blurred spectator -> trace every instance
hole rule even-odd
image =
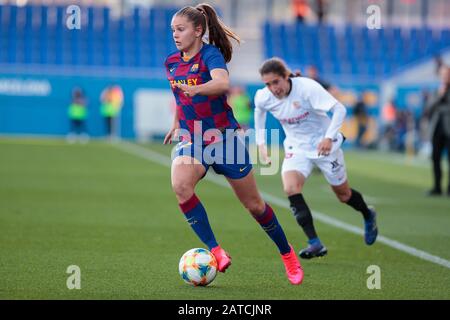
[[[309,65],[307,68],[306,72],[306,76],[316,81],[320,84],[327,90],[332,86],[327,82],[323,80],[319,77],[319,75],[317,67],[313,65]]]
[[[434,57],[435,67],[435,69],[436,75],[440,76],[439,75],[441,67],[445,64],[444,63],[442,57],[438,54]]]
[[[310,8],[307,0],[291,0],[292,9],[295,16],[297,22],[300,23],[304,23],[305,19],[309,14],[310,12]]]
[[[89,138],[86,131],[86,121],[87,115],[86,98],[81,88],[76,87],[72,91],[71,103],[69,106],[68,114],[70,121],[70,132],[68,135],[67,139],[69,143],[75,143],[78,137],[81,143],[86,143]]]
[[[440,70],[441,82],[440,88],[435,96],[431,101],[425,112],[425,116],[430,120],[429,125],[429,131],[432,143],[432,159],[433,167],[434,187],[427,193],[430,195],[442,195],[441,183],[442,177],[441,158],[444,150],[447,150],[447,156],[450,168],[450,67],[442,65]],[[450,196],[450,169],[449,170],[449,177],[447,191],[447,195]]]
[[[384,150],[395,150],[395,125],[397,121],[397,109],[395,103],[392,98],[387,104],[383,106],[381,115],[382,125],[381,129],[382,135],[380,142],[380,148]]]
[[[406,130],[404,138],[404,143],[406,154],[409,157],[414,157],[416,153],[417,145],[417,130],[415,113],[411,110],[407,110],[406,115]]]
[[[324,21],[325,15],[326,17],[327,5],[326,0],[315,0],[315,9],[317,17],[318,23],[320,24]]]
[[[368,117],[367,107],[364,101],[364,93],[363,92],[357,102],[353,108],[353,114],[357,123],[357,134],[355,142],[355,146],[358,148],[362,148],[366,146],[362,143],[363,137],[366,131],[367,131],[368,123],[369,118]]]
[[[306,76],[316,81],[320,84],[335,97],[337,97],[338,92],[337,88],[328,82],[320,78],[317,67],[313,65],[309,65],[307,68],[306,72]]]
[[[235,86],[230,89],[229,102],[233,110],[234,115],[236,119],[243,129],[246,130],[249,128],[252,115],[252,111],[250,105],[250,99],[244,88],[239,86]]]
[[[101,113],[105,120],[106,133],[109,138],[117,138],[119,131],[117,120],[117,117],[120,111],[123,104],[123,93],[121,87],[117,85],[113,85],[106,88],[102,91],[100,99],[101,99]]]
[[[431,97],[429,90],[423,89],[422,92],[422,102],[421,113],[419,117],[417,126],[418,128],[419,145],[418,147],[420,155],[427,157],[431,155],[431,142],[429,141],[428,126],[428,118],[426,115],[427,106],[429,105],[429,101]]]
[[[393,99],[391,99],[387,104],[383,106],[382,111],[382,119],[384,127],[393,126],[396,120],[397,108],[396,109],[395,103]]]
[[[301,70],[299,69],[295,69],[290,76],[291,77],[301,77],[303,76]]]
[[[406,150],[406,141],[407,135],[410,129],[411,119],[413,122],[413,117],[412,113],[408,110],[398,110],[396,120],[394,127],[394,151],[403,152]]]

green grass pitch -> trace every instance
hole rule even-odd
[[[110,143],[92,142],[86,145],[68,145],[62,139],[0,138],[0,299],[313,299],[450,299],[450,269],[418,258],[379,243],[369,247],[364,244],[362,237],[317,221],[316,228],[330,252],[325,258],[302,262],[305,272],[304,283],[298,287],[289,284],[275,246],[237,200],[231,190],[208,181],[201,181],[196,192],[207,209],[212,227],[219,242],[233,256],[233,264],[225,274],[219,274],[210,286],[203,288],[191,287],[183,282],[177,271],[179,258],[188,249],[203,246],[183,218],[171,189],[169,168],[125,152]],[[450,256],[450,198],[426,198],[423,193],[431,184],[431,169],[426,166],[416,166],[393,162],[381,154],[346,152],[346,158],[350,184],[375,204],[379,213],[378,223],[382,235],[448,260]],[[320,174],[313,174],[307,183],[304,192],[311,209],[362,228],[362,217],[350,208],[339,203]],[[274,209],[290,241],[297,250],[305,245],[306,239],[288,209],[274,205]],[[260,189],[284,200],[279,174],[272,176],[257,176]],[[366,271],[369,265],[378,265],[381,270],[381,290],[369,290],[365,284],[369,275]],[[69,265],[78,265],[81,271],[81,290],[69,290],[65,284],[69,275],[66,271]],[[165,155],[170,155],[170,147],[151,144],[141,146]]]

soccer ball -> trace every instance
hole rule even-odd
[[[201,248],[195,248],[184,253],[180,260],[179,265],[179,272],[183,280],[187,283],[194,286],[205,286],[212,282],[215,278],[217,273],[217,262],[213,254],[209,251],[205,249]]]

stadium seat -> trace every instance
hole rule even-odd
[[[177,8],[164,6],[155,6],[149,9],[135,8],[130,14],[120,18],[112,17],[107,7],[86,7],[87,18],[83,26],[83,32],[61,28],[66,14],[63,6],[31,5],[21,7],[3,4],[0,8],[0,63],[19,64],[48,64],[61,65],[142,67],[160,67],[166,56],[176,49],[168,27]],[[405,65],[424,58],[433,56],[450,47],[450,29],[443,29],[386,27],[380,30],[370,30],[364,25],[347,24],[341,27],[330,24],[304,24],[268,21],[262,25],[262,36],[263,52],[265,57],[280,56],[293,66],[316,65],[320,72],[332,75],[359,75],[364,76],[387,75]]]
[[[405,65],[435,55],[444,49],[450,47],[450,30],[446,29],[435,31],[429,28],[413,28],[408,29],[397,27],[388,27],[378,30],[370,30],[365,26],[360,26],[349,24],[339,28],[331,25],[308,25],[294,23],[290,24],[265,21],[263,28],[263,36],[264,52],[267,58],[273,56],[280,56],[293,66],[313,64],[320,65],[326,74],[333,75],[352,75],[384,77]],[[410,39],[420,39],[414,41]]]

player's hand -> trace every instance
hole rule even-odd
[[[261,162],[265,165],[271,164],[271,160],[269,156],[268,157],[267,146],[265,144],[263,145],[259,145],[259,153]]]
[[[329,138],[325,138],[319,143],[318,148],[318,154],[319,156],[323,155],[324,156],[328,156],[330,153],[332,146],[332,139]]]
[[[164,139],[163,144],[171,144],[172,142],[172,140],[174,140],[178,138],[179,134],[178,132],[179,128],[178,126],[175,126],[170,129],[170,130],[166,135]]]
[[[185,84],[177,83],[176,82],[175,86],[180,89],[182,93],[186,96],[190,98],[190,97],[194,97],[198,93],[197,91],[197,87],[195,86],[189,86]]]

